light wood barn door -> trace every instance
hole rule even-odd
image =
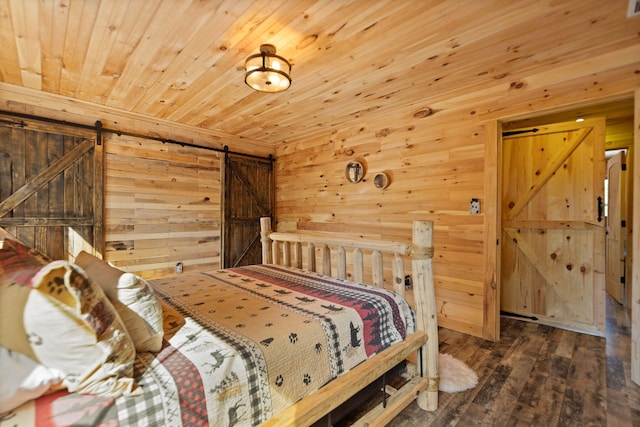
[[[222,179],[223,185],[223,196],[222,205],[224,214],[223,219],[222,250],[222,264],[225,268],[245,265],[260,264],[262,259],[259,218],[264,216],[273,217],[273,210],[275,195],[272,160],[262,159],[233,155],[226,153]]]
[[[604,118],[581,123],[571,122],[539,126],[535,133],[531,129],[511,130],[503,134],[502,146],[501,253],[501,308],[504,313],[514,314],[532,321],[598,334],[604,334],[605,307],[604,302],[605,235],[604,230],[604,157],[605,127]]]
[[[44,253],[53,259],[71,259],[82,250],[101,255],[104,246],[103,227],[103,149],[96,130],[76,127],[24,118],[0,115],[0,225],[22,241]]]
[[[623,166],[625,162],[625,152],[620,152],[607,161],[607,199],[606,246],[606,290],[620,304],[625,304],[625,235],[623,226],[626,222],[624,217],[626,197]]]

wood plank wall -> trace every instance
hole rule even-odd
[[[487,289],[493,284],[488,259],[491,237],[485,232],[495,219],[487,213],[494,209],[487,204],[492,188],[486,185],[494,174],[495,159],[486,157],[487,148],[495,143],[496,114],[487,109],[482,116],[470,110],[472,103],[424,117],[420,114],[390,118],[371,118],[371,126],[366,118],[338,133],[303,141],[286,142],[278,148],[276,167],[276,209],[279,229],[284,231],[296,229],[348,233],[355,237],[402,239],[409,241],[411,218],[430,219],[435,223],[434,243],[435,247],[434,273],[441,326],[493,339],[486,304]],[[107,133],[105,137],[105,223],[106,259],[121,268],[148,277],[174,274],[177,261],[185,262],[185,271],[215,267],[219,256],[219,164],[216,152]],[[585,97],[581,105],[616,99],[640,83],[626,68],[613,76],[625,83],[603,81],[603,97]],[[79,115],[6,100],[0,102],[3,109],[78,122]],[[344,178],[344,167],[354,157],[365,162],[367,169],[365,179],[360,184],[350,184]],[[391,184],[385,191],[374,188],[372,176],[385,170],[391,176]],[[572,93],[582,88],[575,85],[556,101],[558,106],[569,109],[575,101]],[[152,121],[136,120],[136,131],[152,134],[158,129]],[[471,197],[480,199],[481,215],[470,215],[468,203]],[[533,113],[523,100],[519,106],[508,113],[516,117]],[[531,103],[545,110],[553,105],[531,94]],[[86,123],[92,123],[105,112],[87,110]],[[198,185],[186,190],[182,178]],[[178,207],[177,200],[190,205],[190,211]],[[590,79],[582,79],[583,87],[592,84]],[[68,104],[69,111],[77,107]],[[180,131],[173,135],[179,140]]]
[[[174,274],[177,262],[183,263],[183,272],[211,269],[220,267],[220,153],[215,151],[108,133],[105,137],[105,259],[122,270],[133,272],[148,278]]]
[[[276,184],[278,230],[346,231],[366,238],[410,239],[412,218],[434,220],[434,277],[441,325],[475,335],[483,336],[484,215],[469,215],[470,198],[480,198],[483,213],[485,164],[484,159],[485,144],[483,126],[465,110],[439,112],[433,117],[422,117],[416,110],[416,116],[396,117],[385,120],[364,118],[337,134],[320,137],[312,141],[292,142],[278,146]],[[366,164],[366,175],[362,182],[353,185],[345,180],[344,168],[351,159],[357,159]],[[391,183],[387,189],[379,190],[373,184],[374,174],[385,171],[390,175]],[[388,280],[385,286],[392,287]]]
[[[302,140],[289,140],[277,147],[277,228],[283,230],[349,231],[355,236],[364,236],[408,239],[410,219],[434,220],[434,275],[440,326],[491,339],[498,339],[495,313],[499,310],[499,278],[495,270],[494,251],[498,231],[494,195],[498,181],[495,163],[497,136],[494,130],[503,121],[539,115],[632,96],[633,90],[640,85],[640,75],[637,65],[623,65],[598,59],[587,61],[581,58],[571,68],[589,67],[594,72],[566,73],[568,67],[535,75],[522,74],[518,80],[521,84],[503,84],[458,94],[450,99],[391,114],[363,112],[338,132]],[[360,184],[349,184],[344,177],[344,167],[353,158],[366,163],[366,177]],[[391,176],[391,186],[380,191],[373,184],[374,175],[384,170]],[[480,199],[481,215],[470,215],[469,204],[472,198]]]
[[[364,108],[360,90],[353,96],[351,112],[334,118],[342,124],[338,131],[326,131],[323,126],[306,124],[312,133],[278,143],[276,151],[276,200],[277,228],[283,230],[344,231],[353,236],[411,239],[411,219],[434,220],[434,269],[440,325],[467,333],[496,340],[496,312],[499,284],[494,257],[499,230],[496,226],[497,138],[500,121],[509,121],[629,97],[640,85],[640,49],[636,32],[632,39],[611,29],[579,40],[570,37],[571,57],[555,52],[553,38],[540,41],[539,54],[519,60],[516,44],[509,60],[488,64],[480,79],[464,82],[464,73],[446,58],[462,51],[442,47],[437,61],[426,62],[442,71],[431,84],[412,86],[424,103],[395,103],[395,77],[379,82],[375,94],[380,108]],[[107,258],[122,267],[152,275],[172,272],[176,261],[187,259],[175,252],[203,236],[189,236],[185,221],[198,225],[203,214],[207,238],[215,238],[215,212],[183,213],[171,199],[175,194],[180,203],[195,203],[210,194],[211,200],[217,200],[215,190],[198,189],[195,195],[182,194],[171,180],[180,168],[192,173],[193,161],[176,160],[159,145],[151,144],[132,148],[122,142],[107,141],[106,188]],[[243,147],[249,154],[266,154],[271,148],[236,136],[197,129],[65,97],[0,83],[0,109],[53,118],[93,124],[99,118],[105,127],[188,140],[219,147],[228,141],[231,148]],[[588,33],[585,10],[564,16],[563,27],[554,29],[555,33]],[[367,173],[362,183],[348,184],[344,177],[344,167],[352,158],[366,162]],[[480,46],[468,43],[467,65],[492,57],[490,40],[484,40]],[[371,177],[384,170],[391,176],[391,185],[384,191],[374,188]],[[520,27],[517,42],[529,44],[531,28]],[[480,215],[469,215],[469,203],[472,198],[480,199]],[[410,78],[414,68],[405,67],[396,71],[403,78]],[[207,248],[201,259],[216,258],[215,250]],[[308,111],[318,107],[305,99]],[[232,119],[245,125],[240,114]],[[149,171],[151,179],[136,171]],[[174,226],[177,232],[164,232]],[[135,169],[124,169],[119,162]],[[123,256],[131,250],[133,258]]]
[[[0,110],[90,126],[100,119],[104,128],[123,133],[104,132],[105,162],[105,211],[104,215],[105,237],[105,249],[104,258],[119,268],[149,278],[175,274],[175,265],[182,261],[184,273],[220,267],[220,183],[221,153],[213,150],[160,142],[153,139],[125,136],[126,132],[218,149],[228,144],[231,150],[251,155],[267,157],[276,153],[274,148],[259,141],[184,126],[153,118],[116,110],[112,108],[0,83]]]

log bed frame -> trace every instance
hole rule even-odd
[[[417,331],[404,340],[380,352],[262,424],[260,426],[308,426],[325,416],[413,353],[418,352],[417,375],[395,392],[386,400],[361,417],[354,425],[367,426],[385,425],[415,399],[423,410],[434,411],[438,405],[438,329],[432,268],[433,244],[433,223],[429,221],[414,221],[412,244],[385,241],[355,240],[297,233],[280,233],[271,231],[271,218],[265,217],[260,219],[263,263],[293,266],[317,272],[315,260],[316,248],[320,248],[322,273],[331,277],[331,250],[336,249],[337,271],[335,277],[345,279],[348,271],[352,272],[354,282],[363,282],[363,253],[370,253],[373,286],[384,287],[383,253],[392,254],[393,287],[396,292],[405,297],[403,256],[411,256]],[[353,265],[348,270],[346,251],[352,250]],[[303,244],[307,250],[307,265],[303,265]]]

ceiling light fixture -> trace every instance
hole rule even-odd
[[[289,75],[291,70],[291,66],[287,60],[280,56],[276,55],[276,47],[270,44],[263,44],[260,48],[260,53],[249,56],[246,60],[244,67],[246,72],[245,77],[245,83],[252,88],[258,91],[273,93],[280,92],[288,89],[292,81]]]

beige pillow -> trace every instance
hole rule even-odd
[[[76,264],[85,270],[88,277],[100,285],[122,319],[133,342],[137,351],[151,351],[156,352],[161,349],[163,336],[163,326],[162,309],[157,297],[148,283],[138,276],[132,273],[125,273],[100,259],[83,251],[76,258]]]
[[[82,250],[77,256],[74,263],[83,269],[89,278],[96,282],[102,289],[112,303],[117,300],[117,286],[119,278],[124,272],[110,265],[104,261]]]
[[[67,261],[53,261],[41,269],[31,280],[31,288],[24,309],[24,327],[32,350],[39,362],[46,367],[64,372],[63,385],[73,392],[113,396],[139,394],[132,377],[135,349],[117,313],[100,288],[85,276],[82,270]]]

